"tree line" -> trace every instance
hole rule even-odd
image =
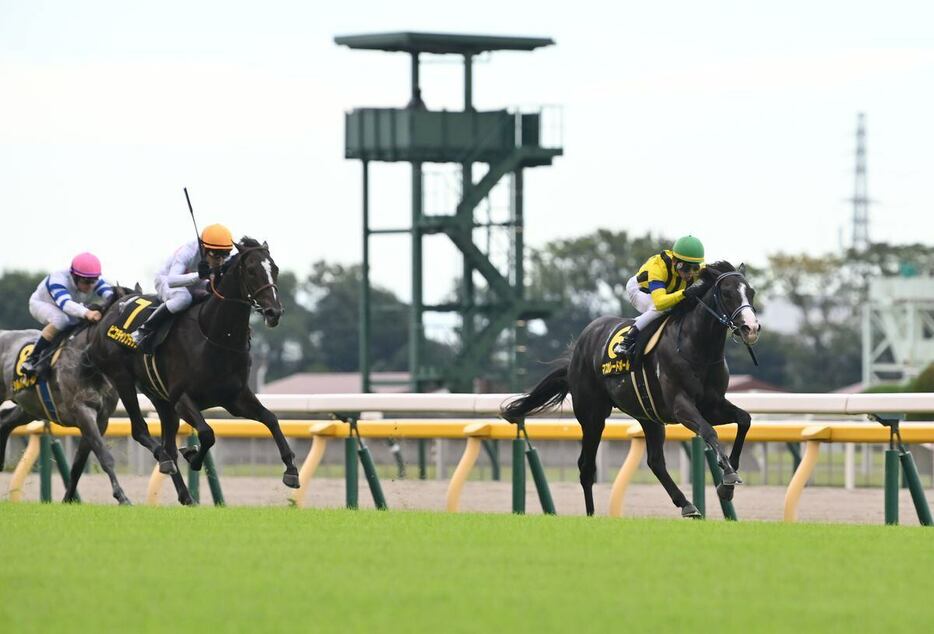
[[[761,365],[754,367],[744,347],[727,343],[727,358],[732,374],[748,374],[793,391],[823,392],[858,382],[861,377],[860,310],[866,300],[869,277],[911,274],[934,274],[934,247],[918,244],[894,245],[874,243],[866,252],[820,255],[777,253],[769,255],[761,267],[747,265],[747,278],[757,290],[756,305],[765,329],[756,350]],[[624,290],[626,282],[647,258],[673,242],[669,235],[631,235],[625,231],[599,230],[587,235],[550,242],[529,252],[527,297],[549,300],[557,308],[548,318],[530,324],[525,358],[528,381],[535,381],[548,370],[548,362],[560,357],[587,323],[601,314],[635,315]],[[285,312],[277,329],[254,329],[254,353],[264,356],[269,381],[300,371],[354,371],[359,369],[358,326],[362,277],[360,264],[347,265],[317,261],[302,275],[286,271],[280,275],[278,284]],[[409,305],[386,288],[374,288],[371,293],[374,321],[371,356],[372,371],[404,371],[408,369]],[[28,313],[28,298],[46,273],[15,270],[0,274],[0,329],[36,328],[36,322]],[[795,332],[785,333],[769,329],[769,306],[783,298],[798,318]],[[429,364],[442,366],[458,352],[452,343],[428,339],[426,349]],[[493,386],[504,386],[509,367],[504,355],[492,354],[483,369]],[[456,298],[458,283],[453,280],[451,295]]]

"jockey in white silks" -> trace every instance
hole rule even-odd
[[[112,287],[101,275],[101,265],[99,259],[91,253],[86,252],[73,257],[71,268],[51,273],[43,279],[29,299],[29,309],[32,316],[44,326],[29,358],[24,362],[22,369],[25,375],[35,374],[39,357],[48,347],[58,333],[76,324],[81,320],[95,322],[101,320],[101,313],[86,306],[95,296],[107,300],[113,293]]]
[[[141,351],[148,354],[152,351],[152,334],[173,314],[177,314],[188,308],[193,302],[192,290],[196,287],[206,288],[211,271],[217,270],[229,259],[234,246],[231,231],[221,224],[213,224],[203,229],[200,239],[189,242],[179,247],[158,271],[155,281],[156,293],[163,302],[137,331],[133,333],[133,337]]]

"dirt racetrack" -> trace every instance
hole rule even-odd
[[[805,490],[799,508],[799,521],[864,523],[881,524],[883,520],[883,490],[878,488],[847,491],[841,488],[812,487]],[[447,481],[383,480],[382,485],[390,510],[444,510]],[[222,480],[223,493],[229,505],[287,505],[288,489],[274,478],[226,476]],[[777,486],[744,486],[737,488],[734,504],[739,519],[782,520],[785,488]],[[465,512],[509,512],[511,505],[511,483],[471,481],[466,484],[461,501],[461,510]],[[626,495],[624,515],[675,518],[679,515],[660,485],[632,485]],[[340,507],[344,505],[344,482],[340,479],[315,479],[311,483],[305,502],[308,507]],[[550,485],[558,514],[583,514],[583,496],[577,483],[557,482]],[[114,504],[106,475],[91,474],[83,477],[79,490],[84,502]],[[148,477],[121,475],[120,481],[131,500],[137,504],[145,503]],[[909,493],[904,490],[900,492],[900,521],[906,525],[917,525],[918,521]],[[597,514],[606,515],[610,484],[599,484],[594,487]],[[26,480],[23,500],[36,501],[39,497],[39,477],[32,473]],[[708,488],[707,497],[708,514],[712,519],[722,518],[713,488]],[[541,513],[536,491],[529,483],[526,507],[529,513]],[[359,498],[360,508],[373,508],[372,498],[361,476]],[[172,504],[176,501],[170,481],[166,480],[161,491],[160,504]],[[9,499],[10,472],[0,474],[0,501]],[[53,500],[61,500],[63,488],[57,475],[53,480]],[[211,503],[207,483],[201,478],[201,495],[203,503]],[[928,489],[928,501],[934,501],[934,492]]]

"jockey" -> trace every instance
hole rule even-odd
[[[140,350],[147,354],[151,353],[151,335],[173,314],[180,313],[191,305],[193,301],[192,290],[196,287],[206,288],[211,272],[218,270],[229,258],[234,245],[232,235],[228,228],[220,224],[206,226],[201,234],[200,240],[191,241],[178,248],[157,273],[155,284],[157,294],[163,302],[132,336]]]
[[[704,290],[702,284],[694,284],[704,261],[704,248],[699,239],[689,235],[678,239],[670,250],[663,251],[651,257],[627,283],[626,289],[632,305],[641,313],[615,351],[631,359],[636,340],[639,332],[664,313],[686,298],[699,297]]]
[[[99,259],[91,253],[86,252],[73,257],[70,269],[54,272],[45,277],[29,299],[29,307],[31,315],[40,322],[45,324],[29,358],[23,363],[22,369],[25,375],[35,374],[40,356],[48,347],[58,333],[76,324],[82,319],[95,323],[101,319],[101,311],[89,309],[85,304],[95,295],[106,300],[114,293],[112,287],[101,275],[101,265]]]

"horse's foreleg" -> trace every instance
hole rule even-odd
[[[673,405],[673,414],[676,421],[681,423],[702,437],[707,445],[716,452],[719,466],[723,469],[723,485],[728,487],[743,483],[723,450],[716,432],[711,424],[707,421],[693,401],[686,394],[680,394],[675,399]]]
[[[282,432],[276,415],[261,404],[252,391],[245,389],[238,394],[235,400],[224,407],[233,415],[259,421],[268,428],[276,443],[282,460],[286,467],[283,477],[283,483],[290,488],[299,488],[298,471],[294,463],[294,454],[287,440]]]
[[[674,505],[682,510],[682,517],[700,517],[699,511],[686,497],[671,477],[668,471],[664,455],[665,428],[661,424],[648,420],[638,420],[644,431],[646,444],[647,464],[665,489]]]
[[[162,441],[164,450],[177,466],[178,461],[177,434],[179,426],[179,415],[169,404],[161,401],[154,403],[160,418],[162,430]],[[171,476],[177,495],[179,503],[183,505],[193,505],[194,501],[180,471],[177,469]],[[190,450],[195,453],[194,449]]]
[[[91,408],[82,405],[76,408],[76,415],[81,431],[81,440],[72,470],[69,486],[64,501],[73,501],[77,487],[77,483],[86,461],[89,450],[94,452],[102,468],[109,477],[112,487],[113,497],[122,505],[128,505],[130,502],[119,483],[115,474],[115,462],[112,455],[104,443],[102,434],[106,429],[107,419],[99,419]]]
[[[29,414],[17,404],[16,406],[3,412],[0,416],[0,472],[2,472],[5,464],[5,452],[8,439],[13,430],[34,420],[33,416]]]
[[[176,402],[174,408],[176,413],[196,430],[198,434],[199,445],[195,451],[187,449],[181,453],[195,471],[200,470],[207,452],[215,444],[215,434],[207,423],[194,400],[184,392]],[[173,437],[172,443],[176,442]]]
[[[713,407],[703,411],[705,417],[715,425],[737,423],[737,431],[729,459],[729,464],[735,471],[739,471],[741,453],[743,449],[745,439],[750,427],[751,421],[750,415],[744,410],[724,399]],[[732,500],[734,491],[732,484],[723,483],[717,487],[718,496],[725,500]]]
[[[160,444],[150,435],[147,424],[142,415],[137,398],[135,384],[131,378],[123,377],[115,381],[115,387],[131,422],[131,434],[134,440],[151,452],[159,464],[159,471],[164,474],[171,474],[177,472],[175,464],[165,452]]]

